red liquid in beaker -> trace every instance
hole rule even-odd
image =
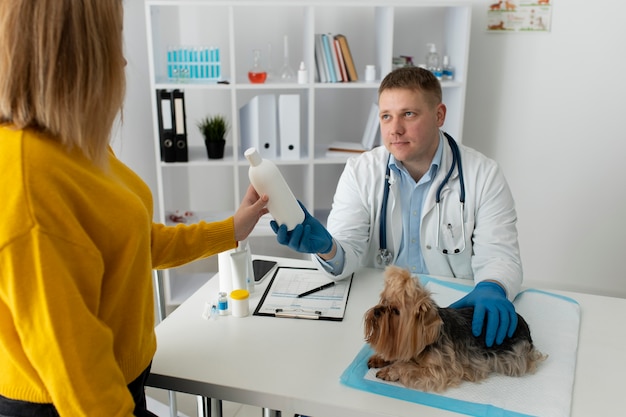
[[[253,83],[264,83],[266,80],[267,76],[267,72],[248,72],[248,77],[250,82]]]

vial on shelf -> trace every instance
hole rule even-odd
[[[265,82],[267,77],[267,72],[262,68],[261,59],[261,51],[258,49],[253,49],[253,64],[252,68],[248,71],[248,78],[251,83],[257,83],[257,84]]]

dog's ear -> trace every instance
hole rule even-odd
[[[422,342],[424,343],[424,347],[433,343],[439,338],[441,328],[443,321],[438,313],[438,309],[434,302],[429,302],[420,306],[420,316],[422,332]]]

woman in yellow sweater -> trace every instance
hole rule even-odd
[[[251,232],[261,215],[266,214],[267,197],[260,198],[251,187],[234,216],[223,221],[171,227],[153,223],[151,191],[142,180],[112,154],[109,143],[113,123],[122,106],[125,89],[125,63],[122,38],[123,0],[13,0],[0,3],[0,416],[133,416],[151,415],[145,408],[144,382],[156,347],[151,270],[176,266],[233,248]]]

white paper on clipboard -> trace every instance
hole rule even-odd
[[[327,283],[331,281],[325,273],[314,268],[284,267],[279,267],[275,272],[262,297],[253,315],[281,317],[333,320],[339,321],[343,319],[345,313],[352,280],[352,275],[348,278],[336,281],[334,286],[304,297],[298,298],[298,295]]]

